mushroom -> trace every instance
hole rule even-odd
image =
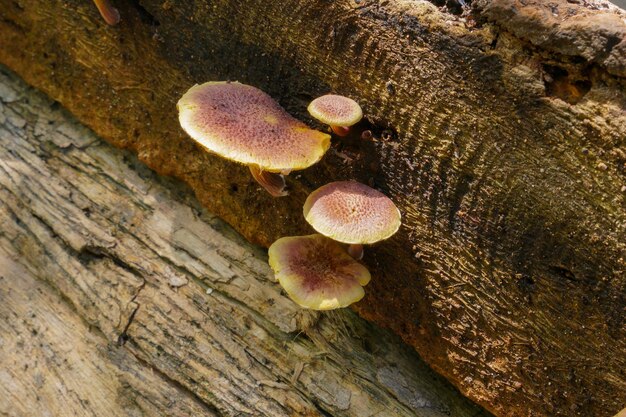
[[[318,162],[330,146],[330,135],[310,128],[287,113],[277,102],[264,92],[254,87],[236,82],[208,82],[190,88],[177,103],[180,125],[197,142],[206,149],[227,159],[247,165],[253,177],[274,197],[287,195],[283,174],[287,174],[293,170],[302,170]]]
[[[335,134],[342,137],[347,136],[350,127],[360,121],[363,115],[362,110],[358,103],[351,99],[343,96],[328,94],[315,99],[310,103],[307,109],[311,116],[320,121],[329,125]]]
[[[105,22],[110,25],[114,25],[120,22],[120,15],[118,10],[112,6],[109,0],[93,0],[100,13]]]
[[[401,216],[399,210],[391,200],[382,193],[364,184],[353,181],[340,181],[327,184],[319,188],[309,195],[304,205],[303,211],[305,219],[315,230],[323,235],[340,242],[349,244],[348,253],[357,260],[363,257],[363,244],[371,244],[388,238],[397,232],[401,223]]]
[[[327,310],[345,307],[363,298],[364,294],[363,288],[370,280],[370,274],[367,268],[349,256],[340,244],[319,234],[314,234],[307,236],[284,237],[277,240],[269,247],[269,264],[274,271],[276,278],[292,300],[302,307],[317,310]]]

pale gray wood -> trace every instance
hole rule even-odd
[[[108,341],[98,328],[88,325],[55,289],[33,276],[30,271],[20,264],[20,257],[12,246],[3,244],[0,248],[0,415],[9,417],[44,416],[74,416],[97,417],[126,416],[217,416],[218,414],[187,391],[136,358],[126,349]]]

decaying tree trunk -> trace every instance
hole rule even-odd
[[[251,246],[219,219],[207,213],[182,184],[155,176],[130,154],[107,145],[48,100],[0,68],[0,203],[0,416],[234,416],[239,415],[306,416],[340,415],[345,416],[488,416],[434,373],[400,339],[365,322],[349,310],[320,314],[303,311],[282,295],[269,269],[265,252]]]
[[[462,17],[444,13],[431,3],[415,0],[375,0],[195,1],[148,0],[117,2],[123,20],[116,28],[104,25],[91,1],[75,0],[0,0],[0,60],[56,99],[111,143],[135,151],[150,167],[188,182],[202,203],[253,241],[267,245],[280,236],[310,233],[300,212],[307,193],[330,180],[352,178],[372,184],[392,197],[401,208],[405,224],[395,238],[367,250],[365,261],[375,276],[357,310],[363,316],[394,330],[419,351],[426,361],[469,396],[499,415],[551,415],[610,416],[626,404],[626,334],[624,323],[626,269],[625,150],[626,28],[624,15],[597,2],[476,0]],[[375,139],[336,145],[321,164],[290,178],[291,196],[273,200],[252,183],[246,169],[203,153],[179,130],[174,103],[191,84],[216,79],[236,79],[262,88],[280,101],[292,113],[306,120],[305,107],[314,96],[334,90],[360,101]]]

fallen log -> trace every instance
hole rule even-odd
[[[310,233],[300,211],[307,193],[330,180],[351,178],[371,183],[394,199],[403,212],[404,226],[394,238],[369,250],[365,260],[375,276],[357,310],[363,316],[394,330],[419,351],[427,362],[475,400],[499,415],[612,415],[626,403],[624,306],[625,300],[626,191],[625,34],[624,14],[599,2],[481,0],[460,15],[444,12],[425,1],[247,1],[140,1],[118,3],[123,21],[116,27],[105,26],[90,1],[2,1],[0,12],[0,59],[32,84],[50,94],[111,143],[135,151],[150,167],[188,182],[202,203],[252,241],[267,245],[280,236]],[[305,105],[314,97],[330,90],[351,96],[362,103],[374,140],[336,145],[321,164],[290,178],[291,196],[274,200],[258,190],[245,169],[202,153],[179,129],[174,104],[191,84],[214,79],[234,79],[258,86],[278,99],[291,113],[306,120]]]
[[[11,416],[113,416],[224,416],[247,415],[290,416],[347,416],[386,415],[436,417],[454,416],[489,416],[432,371],[396,336],[375,327],[348,310],[320,314],[303,311],[282,294],[269,269],[265,252],[251,245],[220,220],[201,207],[188,188],[175,181],[157,176],[127,152],[109,146],[51,101],[0,67],[0,311],[0,414]]]

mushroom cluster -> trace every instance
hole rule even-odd
[[[344,307],[360,300],[365,294],[363,288],[370,280],[370,273],[360,261],[363,256],[363,246],[389,238],[398,230],[401,222],[400,212],[392,201],[382,193],[366,185],[353,181],[339,181],[322,186],[309,195],[303,207],[305,220],[319,233],[307,236],[283,237],[274,242],[269,249],[269,263],[278,281],[294,302],[305,308],[326,310]],[[287,195],[284,176],[295,170],[302,170],[318,162],[330,146],[330,135],[312,129],[290,115],[268,95],[257,88],[236,82],[209,82],[191,87],[177,103],[180,124],[190,137],[208,151],[248,166],[254,179],[274,197]],[[361,108],[354,100],[339,95],[326,95],[312,101],[308,108],[310,115],[329,125],[337,136],[347,136],[351,126],[360,121],[363,115]]]
[[[319,234],[309,236],[287,237],[279,239],[269,247],[269,262],[277,279],[291,298],[302,307],[320,310],[344,307],[360,300],[364,295],[363,287],[370,281],[370,274],[364,266],[358,262],[363,256],[363,244],[370,244],[386,239],[394,234],[400,226],[400,213],[396,206],[387,196],[368,186],[354,181],[338,181],[321,187],[309,195],[303,209],[304,217]],[[348,247],[342,246],[339,242],[350,245]]]

